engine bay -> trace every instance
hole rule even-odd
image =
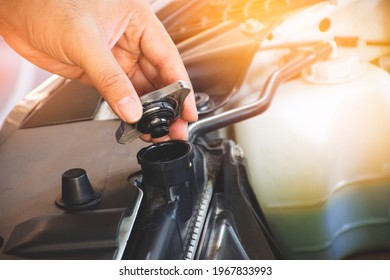
[[[117,259],[189,260],[362,259],[388,259],[390,224],[388,213],[390,185],[390,74],[389,1],[309,1],[156,1],[150,3],[178,48],[193,84],[199,120],[189,124],[189,141],[172,141],[152,145],[137,138],[143,133],[155,133],[156,138],[163,135],[180,112],[180,107],[188,91],[179,81],[171,90],[180,92],[176,95],[162,89],[142,98],[146,113],[142,121],[132,127],[122,123],[95,89],[55,75],[27,95],[9,114],[0,131],[0,259]]]

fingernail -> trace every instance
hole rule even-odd
[[[117,104],[117,109],[120,115],[119,117],[125,121],[129,123],[134,123],[138,121],[141,117],[142,115],[142,108],[140,105],[140,103],[133,99],[127,96],[127,97],[122,98]]]

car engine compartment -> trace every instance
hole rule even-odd
[[[390,1],[340,1],[299,0],[291,1],[156,1],[151,5],[173,39],[183,59],[193,85],[200,120],[189,124],[189,141],[170,141],[152,145],[135,138],[120,144],[117,130],[122,125],[96,90],[77,82],[54,76],[30,93],[12,110],[0,131],[0,259],[142,259],[233,260],[388,258],[390,225],[388,213],[390,184],[390,150],[387,143],[390,139],[390,79],[389,70],[390,36],[388,11]],[[176,110],[176,103],[169,103],[163,108]],[[142,133],[140,126],[134,125],[135,133]],[[169,128],[170,119],[162,125]]]

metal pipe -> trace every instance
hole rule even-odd
[[[239,122],[260,114],[267,110],[271,103],[275,93],[280,84],[298,74],[305,68],[309,66],[318,60],[328,57],[334,51],[334,44],[331,42],[322,42],[310,49],[310,51],[303,53],[293,59],[272,73],[270,77],[266,81],[258,98],[255,102],[236,108],[230,110],[214,116],[207,117],[189,125],[188,133],[189,135],[189,141],[193,141],[198,135],[210,132]]]

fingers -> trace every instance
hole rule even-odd
[[[173,140],[187,140],[188,136],[188,123],[182,119],[180,118],[179,117],[176,121],[169,126],[169,137]]]
[[[140,64],[144,72],[151,73],[151,75],[158,73],[158,79],[148,79],[151,81],[159,81],[161,84],[154,86],[159,87],[165,86],[178,80],[184,80],[191,86],[190,80],[179,53],[176,47],[163,26],[153,13],[151,16],[151,23],[147,29],[145,29],[140,44],[144,60],[140,61]],[[191,122],[196,121],[198,117],[195,100],[193,92],[191,92],[186,99],[181,117],[184,120]]]
[[[184,80],[190,85],[190,81],[180,55],[165,29],[153,12],[144,12],[142,16],[143,24],[138,26],[136,18],[130,20],[124,34],[114,47],[101,39],[102,33],[99,28],[90,30],[79,44],[77,53],[81,53],[77,58],[78,63],[104,98],[116,114],[127,123],[135,123],[142,117],[142,107],[138,95],[146,90],[149,92],[151,88],[157,89],[179,80]],[[197,121],[197,113],[194,96],[192,91],[186,99],[180,120],[171,126],[169,136],[173,139],[187,139],[187,122]]]
[[[113,110],[122,120],[128,123],[135,123],[142,117],[142,106],[136,91],[126,74],[118,63],[108,46],[100,43],[98,39],[94,41],[99,42],[92,48],[88,49],[80,63],[94,85]]]
[[[188,122],[194,122],[198,120],[198,113],[197,111],[195,99],[193,91],[191,91],[189,95],[186,98],[184,102],[183,110],[181,114],[181,117],[182,119],[187,121]]]

